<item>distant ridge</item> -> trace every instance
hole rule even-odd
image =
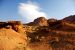
[[[75,22],[75,15],[71,15],[69,16],[64,18],[63,20],[66,21],[71,22]]]

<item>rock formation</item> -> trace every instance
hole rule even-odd
[[[40,17],[36,19],[32,22],[27,24],[28,25],[40,26],[48,26],[48,24],[47,19],[43,17]]]
[[[63,19],[64,21],[71,22],[71,23],[75,22],[75,15],[71,15]]]
[[[25,50],[26,49],[27,41],[27,37],[25,33],[24,32],[22,24],[18,21],[10,21],[8,22],[0,22],[0,50]]]
[[[75,50],[75,22],[74,18],[75,20],[75,14],[74,16],[70,16],[65,18],[61,20],[52,19],[48,19],[48,20],[43,17],[38,18],[36,19],[32,22],[27,24],[23,24],[19,21],[12,21],[4,22],[0,22],[0,50]]]

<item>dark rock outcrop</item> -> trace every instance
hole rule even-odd
[[[75,15],[70,15],[72,16],[69,16],[63,19],[65,21],[75,23]]]

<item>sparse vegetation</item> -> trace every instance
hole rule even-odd
[[[23,24],[19,21],[12,21],[4,22],[0,22],[0,50],[75,50],[75,23],[74,25],[75,22],[72,23],[68,21],[69,22],[62,20],[50,19],[48,20],[44,18],[42,20],[42,17],[37,19],[33,22],[28,24]],[[44,21],[45,19],[45,23],[44,25]],[[37,25],[36,23],[37,21]]]

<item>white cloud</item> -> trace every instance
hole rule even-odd
[[[42,16],[46,18],[46,13],[41,11],[41,8],[37,5],[33,3],[29,2],[27,3],[20,3],[19,6],[19,15],[24,18],[26,23],[31,22],[35,19]]]

